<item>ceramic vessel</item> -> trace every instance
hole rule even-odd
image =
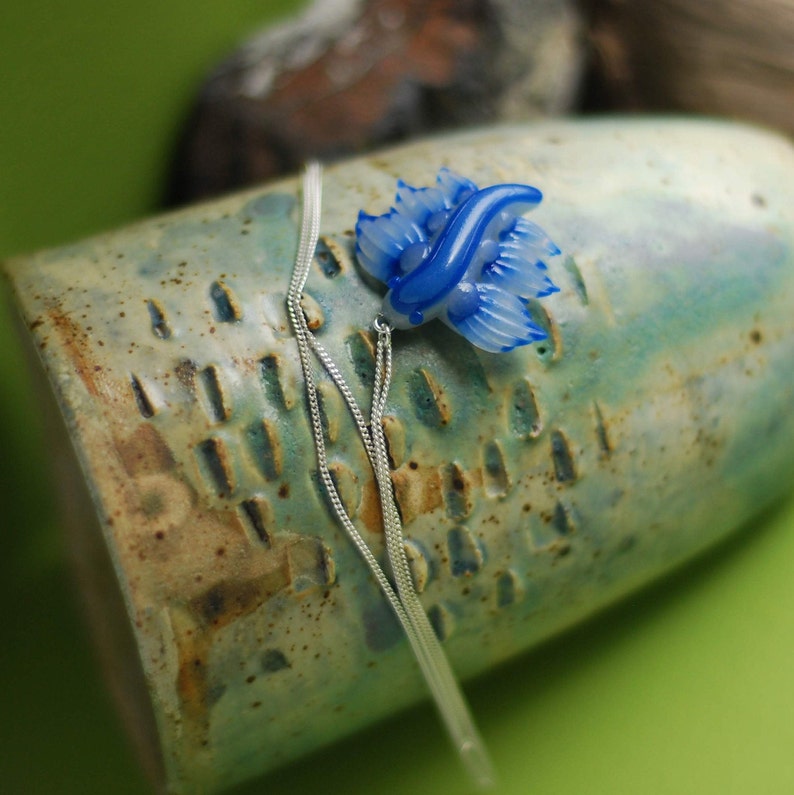
[[[392,200],[396,178],[423,185],[443,164],[483,185],[513,181],[540,187],[545,199],[533,215],[563,251],[548,264],[559,292],[529,307],[549,340],[502,355],[481,352],[437,322],[395,335],[395,372],[386,427],[416,588],[460,677],[479,673],[594,612],[695,554],[789,491],[794,467],[794,317],[794,152],[789,142],[762,131],[716,122],[605,120],[506,127],[436,139],[330,167],[325,172],[322,235],[303,304],[310,323],[341,368],[361,404],[367,405],[373,370],[371,324],[382,298],[353,262],[353,228],[359,210],[382,213]],[[69,473],[87,496],[76,516],[75,548],[98,635],[105,640],[109,668],[153,776],[170,792],[214,792],[285,762],[425,697],[422,680],[389,609],[320,495],[296,352],[283,305],[299,234],[300,182],[295,179],[149,221],[72,246],[9,263],[8,273],[33,344],[49,377],[76,459]],[[319,388],[332,470],[346,505],[377,554],[383,554],[377,497],[364,453],[333,384],[321,378]]]

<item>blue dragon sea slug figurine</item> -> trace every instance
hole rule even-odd
[[[360,212],[356,226],[356,255],[365,271],[389,287],[383,303],[383,315],[394,328],[411,328],[437,317],[477,346],[489,352],[504,352],[546,338],[546,334],[532,319],[526,305],[528,299],[545,297],[560,289],[549,278],[544,258],[561,252],[540,227],[519,215],[539,204],[543,196],[537,188],[519,184],[502,184],[480,189],[472,182],[442,167],[438,174],[435,187],[415,188],[399,180],[394,207],[377,217]]]

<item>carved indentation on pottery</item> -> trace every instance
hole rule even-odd
[[[427,613],[428,618],[439,641],[443,642],[449,638],[454,632],[456,624],[455,616],[448,606],[442,603],[438,603],[430,607]]]
[[[345,464],[339,461],[329,462],[328,470],[337,492],[343,504],[348,515],[353,519],[356,515],[361,499],[361,490],[358,478],[351,468]]]
[[[523,379],[514,386],[509,414],[510,418],[510,431],[519,438],[528,440],[537,438],[542,430],[542,424],[537,403],[532,385],[527,379]]]
[[[287,554],[289,575],[292,586],[296,593],[302,593],[312,589],[320,587],[324,588],[334,583],[336,578],[335,563],[329,549],[324,545],[320,539],[310,538],[304,538],[302,543],[290,546]]]
[[[556,480],[561,483],[571,482],[577,479],[577,472],[569,442],[561,430],[555,428],[551,433],[550,446],[555,475]]]
[[[135,374],[131,374],[131,387],[137,407],[141,416],[148,419],[155,415],[155,406],[139,378]]]
[[[589,305],[589,299],[585,282],[582,274],[574,258],[568,255],[563,262],[563,267],[570,277],[575,291],[579,299],[583,305]]]
[[[558,327],[552,316],[544,305],[537,299],[529,299],[527,306],[533,321],[546,332],[547,338],[537,342],[534,346],[535,351],[541,361],[548,363],[560,359],[562,352],[562,342]]]
[[[484,564],[484,554],[483,547],[466,527],[461,525],[453,528],[447,533],[447,540],[450,570],[452,575],[456,577],[465,576],[470,576],[480,571]]]
[[[406,432],[403,423],[396,417],[392,415],[385,415],[382,421],[391,467],[394,469],[400,467],[405,460],[406,450]]]
[[[198,381],[202,388],[203,404],[209,418],[215,422],[224,422],[231,416],[232,410],[230,398],[222,383],[220,369],[215,365],[209,365],[200,371]]]
[[[417,418],[425,425],[432,428],[439,428],[449,424],[452,414],[448,398],[446,392],[427,369],[421,368],[412,373],[408,379],[408,386],[411,399]]]
[[[558,533],[563,536],[568,536],[576,531],[576,526],[572,510],[561,502],[557,500],[551,520],[551,524]]]
[[[296,388],[287,374],[287,370],[281,357],[274,353],[264,356],[260,361],[260,373],[266,396],[275,406],[288,410],[292,409],[296,402]]]
[[[329,444],[333,444],[338,438],[343,410],[343,399],[334,384],[329,381],[321,380],[316,383],[316,391],[321,422],[326,440]]]
[[[498,441],[492,440],[486,444],[483,450],[483,476],[486,495],[490,497],[502,497],[506,496],[511,487],[511,483],[502,448]]]
[[[266,480],[271,481],[281,476],[283,469],[283,456],[282,447],[278,431],[277,423],[272,420],[265,418],[250,425],[246,430],[245,436],[251,456],[258,469]]]
[[[235,485],[234,473],[229,450],[224,440],[219,437],[212,437],[199,443],[196,448],[200,467],[211,488],[216,492],[219,497],[227,497],[234,491]]]
[[[152,331],[155,336],[164,340],[168,339],[172,336],[172,331],[167,321],[164,308],[160,301],[156,299],[148,299],[146,302],[150,318]]]
[[[551,509],[543,510],[535,516],[531,517],[528,528],[528,537],[533,553],[547,553],[560,557],[569,553],[571,549],[571,537],[576,531],[576,515],[573,508],[557,500]]]
[[[342,268],[338,251],[338,247],[331,238],[322,235],[319,239],[315,250],[314,259],[323,274],[328,278],[333,278],[341,272]]]
[[[370,335],[361,329],[345,338],[345,344],[356,375],[364,386],[371,387],[374,379],[375,359],[375,349]]]
[[[259,496],[255,496],[240,502],[239,510],[244,526],[248,528],[256,539],[267,548],[271,547],[272,541],[272,532],[275,522],[272,506],[266,498]]]
[[[325,320],[324,312],[319,302],[308,293],[304,291],[301,296],[300,303],[307,325],[310,331],[315,332],[319,330],[324,326]]]
[[[610,458],[613,448],[609,435],[608,426],[598,403],[594,401],[593,406],[593,410],[595,422],[595,432],[600,454],[602,458]]]
[[[209,293],[213,308],[213,313],[216,319],[220,322],[235,322],[240,320],[243,316],[243,310],[236,296],[228,285],[224,281],[217,280],[211,284]]]
[[[446,515],[458,522],[471,514],[473,507],[473,502],[471,494],[471,483],[464,471],[457,463],[451,462],[441,468],[442,492],[446,508]]]
[[[412,539],[406,539],[404,543],[404,547],[410,571],[415,589],[419,593],[423,592],[433,575],[433,571],[428,554],[420,543]]]
[[[496,597],[498,607],[503,608],[520,601],[524,595],[524,588],[520,577],[513,569],[508,569],[497,578]]]

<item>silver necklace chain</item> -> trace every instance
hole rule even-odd
[[[377,337],[376,362],[369,426],[341,372],[328,353],[310,331],[300,303],[315,251],[319,234],[322,200],[322,173],[320,163],[309,162],[306,168],[303,183],[303,208],[300,238],[287,297],[287,309],[297,344],[303,375],[319,474],[336,518],[368,566],[401,625],[430,690],[442,719],[468,773],[479,788],[486,789],[494,785],[494,776],[490,760],[453,671],[420,601],[410,571],[401,521],[394,496],[388,450],[383,424],[392,373],[391,328],[383,317],[376,318],[372,325]],[[312,358],[314,354],[343,397],[358,431],[374,474],[380,500],[388,559],[395,586],[390,580],[350,517],[338,492],[329,467]]]

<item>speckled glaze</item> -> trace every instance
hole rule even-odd
[[[546,199],[532,216],[562,249],[548,270],[561,291],[529,307],[548,340],[507,354],[482,353],[439,323],[395,334],[395,373],[386,428],[416,586],[457,672],[465,679],[586,616],[693,555],[789,490],[794,469],[794,153],[789,143],[766,132],[712,122],[614,120],[512,127],[425,142],[326,169],[322,237],[305,300],[306,316],[365,406],[373,374],[373,341],[367,329],[383,298],[354,266],[352,230],[358,211],[380,212],[392,199],[396,178],[424,185],[443,164],[482,184],[517,182],[539,186]],[[170,793],[212,792],[260,773],[425,697],[422,680],[387,605],[318,493],[312,443],[284,300],[297,242],[300,182],[294,179],[10,264],[9,272],[19,305],[55,391],[99,522],[83,528],[108,551],[141,663],[140,691],[127,691],[158,776]],[[319,381],[329,451],[340,493],[374,549],[382,552],[377,497],[363,451],[331,382]],[[116,632],[128,619],[109,608],[105,625]],[[116,668],[136,667],[118,641]]]

